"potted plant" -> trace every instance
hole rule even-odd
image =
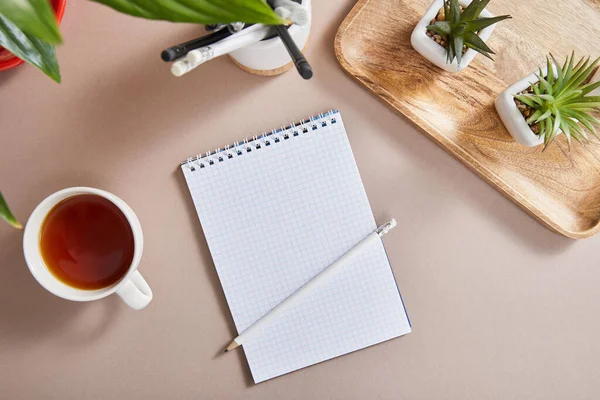
[[[498,96],[495,102],[496,109],[508,131],[518,143],[528,146],[544,145],[544,150],[559,134],[564,133],[570,148],[572,138],[583,144],[588,142],[589,133],[598,136],[594,126],[600,126],[600,121],[591,114],[600,110],[600,97],[594,93],[600,86],[600,82],[587,82],[600,61],[600,57],[590,63],[590,58],[582,58],[575,64],[574,53],[560,66],[552,56],[548,58],[545,67],[513,84]]]
[[[10,69],[22,64],[24,61],[0,46],[0,71]],[[65,11],[67,0],[52,0],[50,12],[53,12],[56,19],[56,24],[60,25]],[[40,24],[36,27],[43,29],[51,29],[46,33],[44,31],[40,32],[41,36],[45,34],[49,35],[51,41],[60,41],[60,35],[58,31],[52,30],[52,25],[48,28],[46,28],[46,24]],[[43,12],[49,12],[44,3],[40,9]],[[5,34],[2,29],[0,31],[0,35]],[[7,3],[0,7],[0,8],[9,5],[9,3]]]
[[[438,67],[450,72],[457,72],[466,68],[475,57],[479,53],[491,59],[494,53],[486,44],[494,29],[494,24],[505,19],[512,18],[508,15],[495,17],[485,8],[490,0],[434,0],[432,4],[415,28],[411,36],[411,44],[415,50]]]
[[[62,41],[49,0],[0,0],[0,46],[21,59],[37,67],[58,83],[61,79],[59,68],[54,46]],[[106,5],[118,11],[131,15],[148,19],[205,24],[228,23],[234,22],[257,23],[272,25],[285,23],[264,0],[199,0],[189,1],[173,0],[149,1],[129,0],[91,0]],[[62,3],[64,11],[65,0],[55,0],[53,4]],[[57,7],[57,18],[60,13]]]

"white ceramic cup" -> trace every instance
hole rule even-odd
[[[57,296],[74,301],[90,301],[102,299],[114,293],[120,296],[127,305],[136,310],[141,310],[149,304],[153,297],[152,290],[142,276],[137,270],[141,259],[143,248],[143,234],[139,220],[131,208],[121,199],[113,194],[99,189],[84,187],[74,187],[61,190],[49,196],[38,205],[31,215],[25,227],[23,245],[25,259],[30,270],[36,280],[47,290]],[[126,217],[131,227],[134,239],[134,253],[132,262],[126,274],[117,282],[109,286],[95,290],[82,290],[66,285],[55,277],[50,271],[43,260],[40,250],[40,232],[45,218],[55,205],[68,198],[83,194],[90,194],[99,196],[107,199],[117,206]]]

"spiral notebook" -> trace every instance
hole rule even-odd
[[[242,332],[338,258],[375,229],[376,225],[339,111],[331,111],[187,160],[181,165],[238,333]],[[341,270],[325,285],[289,311],[243,347],[255,382],[259,382],[409,333],[411,328],[383,243],[380,239]]]

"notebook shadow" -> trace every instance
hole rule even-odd
[[[12,351],[41,342],[48,343],[61,347],[86,346],[98,340],[110,326],[121,310],[118,299],[111,298],[91,303],[78,303],[65,300],[55,296],[48,292],[37,283],[29,271],[24,259],[22,249],[22,232],[3,226],[0,238],[0,246],[3,250],[0,254],[0,319],[0,352]]]
[[[223,315],[226,322],[230,338],[237,336],[237,331],[231,316],[228,305],[219,280],[203,231],[199,222],[197,214],[184,177],[178,167],[173,173],[174,179],[176,180],[180,195],[184,200],[187,217],[186,220],[192,224],[194,233],[195,241],[198,245],[198,249],[207,277],[210,281],[214,296],[217,300],[220,311]],[[255,385],[244,353],[240,348],[236,351],[225,354],[224,350],[230,342],[229,338],[227,343],[223,343],[216,351],[213,360],[219,357],[227,356],[231,357],[234,352],[243,366],[246,387],[251,387]]]
[[[367,118],[370,124],[377,126],[372,132],[381,132],[388,137],[380,140],[390,142],[399,147],[397,152],[410,159],[411,170],[417,170],[422,178],[436,183],[428,186],[442,194],[457,196],[464,202],[490,216],[496,226],[525,243],[533,250],[543,254],[561,253],[575,242],[554,232],[543,226],[454,159],[432,143],[424,134],[412,134],[420,128],[392,110],[376,105],[378,101],[386,105],[369,92],[362,84],[346,74],[331,74],[326,78],[322,78],[316,73],[315,78],[319,84],[331,93],[337,93],[347,106],[342,110],[342,114],[357,114]],[[423,194],[423,202],[416,202],[428,219],[434,218],[439,205],[431,202],[433,197]],[[418,82],[426,90],[429,85],[433,86],[437,79],[444,79],[445,73],[432,66],[427,79]],[[328,45],[333,42],[339,25],[345,17],[345,13],[320,39]],[[407,40],[410,34],[409,28],[399,28],[398,40]],[[331,68],[342,69],[336,58],[331,56],[327,61]],[[462,189],[458,191],[450,189],[458,183]],[[410,182],[415,180],[407,174],[406,180]],[[411,49],[413,57],[421,57]],[[417,196],[421,189],[412,194]],[[389,73],[403,73],[401,70]]]

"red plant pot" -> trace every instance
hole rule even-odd
[[[0,46],[0,71],[1,71],[13,68],[25,62],[6,50]],[[59,25],[62,20],[66,6],[67,0],[51,0],[51,3],[54,9],[56,16],[57,22]]]

